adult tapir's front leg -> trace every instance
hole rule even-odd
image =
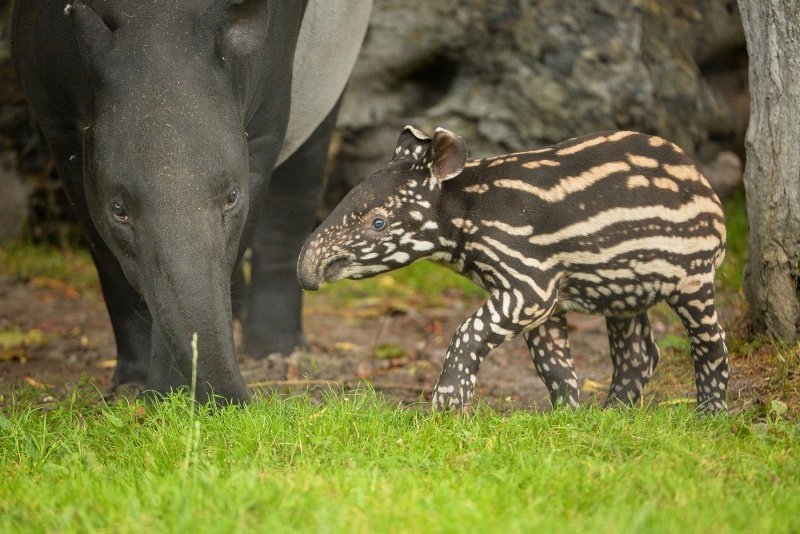
[[[445,357],[441,374],[434,389],[432,404],[434,409],[462,407],[468,404],[472,398],[479,368],[482,361],[489,352],[502,343],[543,323],[551,313],[555,302],[555,298],[533,303],[517,290],[497,290],[492,293],[488,301],[460,326],[451,341]]]
[[[253,358],[263,358],[274,352],[286,354],[305,344],[301,324],[302,293],[297,280],[296,269],[298,255],[304,241],[314,226],[317,209],[321,200],[328,147],[335,127],[338,103],[306,142],[274,171],[268,190],[266,205],[258,221],[252,244],[252,274],[244,326],[244,339],[247,352]]]

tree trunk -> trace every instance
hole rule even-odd
[[[749,240],[749,261],[744,278],[744,290],[748,300],[755,329],[788,342],[796,341],[800,332],[800,6],[797,0],[738,0],[746,38],[749,61],[749,77],[751,112],[746,138],[746,166],[744,178],[750,227]]]

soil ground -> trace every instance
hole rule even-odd
[[[286,393],[309,389],[319,392],[329,388],[353,388],[369,382],[390,401],[425,404],[435,383],[450,335],[481,302],[479,295],[466,296],[457,290],[445,290],[432,301],[422,296],[405,299],[374,296],[353,299],[346,307],[333,295],[324,292],[307,294],[304,320],[310,349],[285,358],[276,354],[260,362],[240,355],[240,367],[247,383],[255,389],[264,388]],[[66,392],[77,383],[93,385],[101,392],[107,393],[115,364],[114,339],[103,301],[96,285],[79,292],[74,286],[54,279],[36,278],[27,281],[0,276],[0,331],[24,332],[27,337],[16,349],[5,349],[0,355],[0,397],[27,385],[41,390],[41,399]],[[477,396],[496,408],[549,409],[546,389],[536,374],[522,337],[495,349],[481,367],[477,388]],[[694,396],[692,365],[684,347],[685,333],[666,308],[651,312],[651,321],[657,338],[662,338],[662,355],[658,370],[646,391],[644,402],[691,402]],[[603,317],[572,314],[568,316],[570,327],[570,342],[584,402],[602,402],[610,380],[611,368]],[[757,402],[759,375],[733,355],[729,402],[734,410]],[[723,309],[723,326],[731,325],[736,304]]]

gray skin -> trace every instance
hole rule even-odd
[[[73,3],[28,0],[15,3],[12,43],[18,77],[50,147],[70,201],[86,237],[98,271],[117,343],[117,365],[112,386],[132,385],[162,394],[186,384],[192,372],[191,333],[199,334],[198,399],[218,398],[238,402],[250,398],[237,366],[232,331],[231,280],[244,251],[251,242],[262,206],[266,208],[254,243],[254,275],[249,297],[239,288],[237,307],[247,311],[245,334],[248,352],[258,358],[303,344],[300,326],[300,289],[292,280],[296,253],[313,222],[314,210],[320,195],[325,152],[335,122],[336,106],[269,181],[284,143],[290,111],[293,58],[307,1],[225,0],[91,0]]]

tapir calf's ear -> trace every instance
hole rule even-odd
[[[431,138],[413,126],[408,125],[403,128],[398,139],[393,158],[393,161],[409,157],[417,160],[421,159],[428,151],[431,143]]]
[[[463,140],[458,136],[447,130],[438,127],[432,138],[431,154],[432,166],[431,171],[434,178],[441,182],[455,177],[461,173],[466,162],[467,154],[466,146]]]
[[[259,49],[264,42],[268,33],[269,13],[269,0],[239,0],[234,2],[228,7],[229,21],[225,34],[225,42],[232,53],[239,56],[249,55]]]

